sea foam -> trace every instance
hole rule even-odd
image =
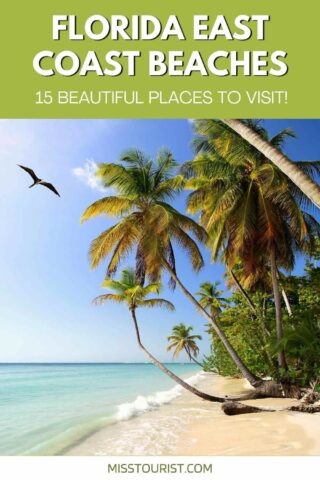
[[[156,392],[156,393],[151,395],[145,396],[137,396],[133,402],[124,403],[117,406],[116,420],[119,421],[127,420],[133,417],[144,413],[148,411],[156,409],[165,404],[169,403],[176,398],[181,395],[184,390],[184,388],[178,385],[168,390]],[[188,384],[193,386],[197,384],[205,372],[200,372],[196,374],[185,380]]]

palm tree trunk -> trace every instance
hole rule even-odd
[[[276,324],[277,340],[279,341],[282,339],[283,335],[282,315],[281,308],[281,300],[278,279],[276,262],[276,258],[275,247],[273,246],[270,253],[271,275],[272,279],[273,291],[275,307],[276,317]],[[280,350],[278,353],[278,364],[280,368],[287,368],[285,356],[284,351]]]
[[[135,309],[131,309],[131,313],[134,324],[137,341],[139,346],[149,358],[151,362],[168,376],[181,386],[195,395],[205,400],[208,400],[214,402],[218,402],[223,403],[225,400],[225,398],[213,396],[200,391],[187,383],[168,369],[149,352],[144,346],[141,341],[141,339],[137,320],[135,312]]]
[[[281,288],[281,292],[286,308],[287,311],[289,316],[291,317],[293,315],[292,312],[291,306],[285,290],[282,286]],[[277,274],[278,284],[280,279],[281,279],[279,271],[277,269]],[[281,286],[281,283],[280,284]]]
[[[266,326],[265,322],[266,304],[266,298],[263,298],[262,310],[262,314],[261,316],[257,316],[257,320],[259,321],[261,328],[261,334],[262,340],[261,345],[262,353],[264,357],[267,364],[268,364],[271,369],[271,371],[273,371],[275,366],[273,359],[270,354],[267,347],[268,341],[268,336],[269,338],[271,334],[270,332]]]
[[[289,177],[289,179],[320,209],[320,187],[306,174],[296,165],[277,149],[241,121],[236,119],[221,119],[221,121],[237,133],[260,152],[280,169],[283,173]]]
[[[256,314],[256,308],[252,301],[241,285],[235,274],[232,269],[228,269],[229,272],[236,286],[239,291],[243,296],[245,300],[248,304],[253,313]]]
[[[285,290],[285,289],[282,288],[282,296],[285,303],[288,314],[291,318],[292,314],[293,316],[291,306]]]
[[[257,387],[262,386],[263,380],[254,375],[245,365],[231,344],[226,336],[223,331],[217,323],[200,304],[196,299],[186,288],[182,283],[176,274],[171,268],[169,264],[164,259],[164,264],[166,268],[178,285],[181,290],[185,295],[195,306],[200,312],[207,321],[209,321],[217,335],[223,344],[229,354],[231,358],[242,374],[249,382],[253,387]]]
[[[266,298],[264,297],[262,301],[262,318],[265,319],[266,313]]]
[[[196,359],[196,357],[195,359],[192,355],[190,356],[192,361],[198,365],[203,369],[203,365],[198,361]]]
[[[191,360],[202,368],[203,368],[203,366],[199,361],[198,362],[196,358],[192,356],[190,351],[185,347],[184,348],[190,360],[191,362]]]

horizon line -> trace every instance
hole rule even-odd
[[[96,362],[92,361],[86,362],[82,361],[64,362],[63,361],[59,362],[58,361],[54,362],[40,362],[42,361],[36,362],[26,362],[20,361],[22,362],[0,362],[0,366],[3,365],[60,365],[58,364],[65,365],[86,365],[90,364],[99,365],[107,365],[109,364],[114,365],[121,364],[125,365],[129,364],[130,365],[134,364],[139,365],[143,365],[148,364],[153,365],[153,362]],[[161,363],[172,364],[180,364],[197,365],[192,362],[176,362],[164,361]]]

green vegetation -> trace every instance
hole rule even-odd
[[[257,314],[253,315],[250,309],[239,293],[235,293],[229,298],[233,303],[219,314],[219,320],[227,336],[248,366],[259,375],[280,379],[279,375],[284,379],[302,386],[306,387],[320,378],[320,268],[309,262],[304,275],[299,277],[288,276],[285,283],[293,315],[284,314],[284,328],[283,337],[280,343],[277,341],[274,321],[275,313],[274,303],[271,294],[257,292],[251,297],[257,309]],[[214,332],[210,329],[212,337],[212,354],[204,360],[204,370],[213,370],[220,374],[225,375],[239,376],[240,373],[231,361],[224,348]],[[287,369],[279,372],[276,362],[276,354],[280,347],[286,352]],[[284,301],[281,308],[285,310]]]

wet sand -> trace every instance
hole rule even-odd
[[[320,455],[320,414],[306,414],[295,412],[284,412],[278,411],[227,417],[221,410],[220,404],[207,402],[184,391],[176,398],[167,404],[126,421],[122,421],[101,430],[90,436],[66,452],[67,455],[228,455]],[[251,387],[244,380],[222,377],[212,374],[204,374],[196,386],[201,390],[219,395],[238,395],[248,391]],[[279,410],[297,402],[290,399],[262,399],[246,401],[246,403],[259,406],[269,406]]]

